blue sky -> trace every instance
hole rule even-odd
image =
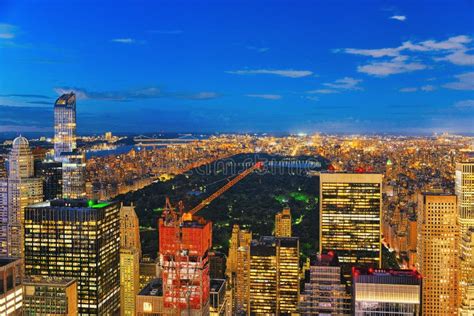
[[[474,133],[474,1],[263,1],[48,1],[0,1],[0,132],[52,132],[52,104],[59,93],[72,90],[78,94],[78,128],[80,133],[123,132],[297,132],[430,134],[436,132]]]

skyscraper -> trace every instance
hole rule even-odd
[[[344,274],[349,278],[351,266],[364,266],[381,267],[381,222],[382,200],[382,175],[365,173],[320,173],[320,253],[326,253],[330,251],[335,251],[343,267]]]
[[[43,201],[42,184],[41,179],[34,178],[33,159],[28,140],[20,135],[13,142],[12,149],[9,156],[9,164],[7,186],[7,206],[8,212],[7,241],[8,255],[14,257],[23,257],[24,240],[23,233],[24,210],[26,206]]]
[[[275,236],[278,237],[291,237],[292,235],[292,220],[290,208],[284,208],[283,210],[275,215]]]
[[[64,198],[73,199],[81,198],[85,198],[86,194],[86,165],[85,154],[80,152],[75,151],[75,152],[66,153],[62,153],[62,175],[63,173],[62,182],[62,193]]]
[[[346,288],[346,283],[343,279],[340,265],[337,259],[337,255],[332,251],[327,254],[318,254],[314,262],[310,266],[304,287],[304,292],[301,293],[301,298],[299,307],[300,315],[305,316],[330,315],[348,316],[351,315],[351,299]]]
[[[120,204],[112,202],[95,203],[87,200],[54,200],[33,205],[26,208],[25,215],[25,271],[28,276],[58,277],[75,278],[78,283],[78,304],[79,314],[100,315],[112,314],[118,311],[120,300],[120,275],[119,271],[120,259]]]
[[[159,223],[159,246],[160,262],[162,266],[163,286],[164,307],[169,308],[174,310],[176,315],[180,315],[181,311],[187,311],[190,315],[209,315],[209,297],[210,283],[208,254],[212,244],[212,224],[201,217],[185,214],[182,221],[178,224],[165,218],[160,218]]]
[[[421,288],[422,280],[421,276],[418,272],[411,270],[390,270],[366,268],[362,269],[358,268],[354,268],[353,273],[353,291],[354,316],[376,315],[381,316],[385,315],[412,316],[421,316]],[[445,313],[441,315],[455,315],[457,314]],[[430,295],[436,296],[433,291]],[[425,315],[438,315],[429,313]]]
[[[73,152],[76,148],[76,96],[72,91],[71,93],[63,94],[56,100],[54,108],[54,129],[55,133],[54,140],[54,155],[56,160],[60,161],[63,153]]]
[[[423,276],[422,294],[423,315],[456,315],[458,311],[458,307],[459,293],[458,289],[459,249],[459,228],[457,222],[457,209],[456,196],[447,194],[437,193],[422,193],[418,199],[418,230],[417,265],[418,269]]]
[[[460,262],[459,287],[461,299],[460,315],[474,315],[474,237],[473,233],[474,229],[474,160],[468,160],[456,163],[455,176],[455,193],[457,197],[458,209],[458,220],[460,227]]]
[[[121,299],[120,303],[121,309],[121,315],[135,315],[135,305],[136,296],[140,289],[140,256],[141,251],[139,229],[139,223],[138,219],[133,206],[122,206],[120,212],[120,277]]]
[[[248,292],[250,305],[250,314],[264,314],[289,315],[296,312],[299,299],[299,239],[295,237],[282,237],[264,236],[257,240],[253,240],[250,246],[250,255],[249,288]]]
[[[43,190],[44,200],[49,200],[53,199],[62,198],[62,163],[51,160],[46,160],[44,161],[39,161],[35,162],[35,177],[42,179],[43,185]]]

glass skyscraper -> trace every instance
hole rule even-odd
[[[54,129],[55,133],[54,140],[54,155],[56,160],[60,160],[62,153],[73,152],[76,148],[76,96],[72,91],[71,93],[61,95],[55,102],[54,111]]]
[[[27,276],[61,277],[78,279],[78,304],[79,314],[94,315],[111,315],[118,311],[120,299],[120,275],[119,271],[120,257],[120,204],[111,202],[96,203],[85,200],[54,200],[33,205],[26,208],[25,213],[25,272]]]
[[[344,276],[350,277],[350,266],[364,266],[381,267],[381,222],[382,200],[382,175],[367,173],[320,173],[320,253],[336,252],[340,262],[343,266]]]

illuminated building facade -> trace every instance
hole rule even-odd
[[[0,315],[17,316],[23,315],[23,290],[22,279],[23,277],[22,270],[23,261],[20,259],[8,257],[0,257]]]
[[[461,238],[460,241],[460,266],[459,287],[461,299],[460,313],[462,316],[466,315],[474,315],[474,258],[473,254],[474,250],[474,236],[472,235],[474,230],[474,160],[470,160],[456,163],[455,176],[455,193],[457,197],[458,209],[458,220],[460,227]]]
[[[256,240],[252,241],[250,248],[250,280],[249,284],[250,306],[250,314],[255,315],[263,314],[272,315],[277,313],[277,263],[276,242],[274,237],[261,237],[258,241]]]
[[[26,206],[43,201],[43,195],[41,178],[34,178],[34,171],[33,156],[30,149],[28,140],[21,136],[13,140],[12,149],[9,156],[9,163],[7,185],[7,200],[6,200],[8,212],[7,237],[7,251],[9,256],[14,257],[23,257],[24,240],[23,233],[23,229],[24,211]],[[4,192],[4,188],[1,190]]]
[[[0,256],[7,256],[8,254],[8,178],[0,178]]]
[[[133,206],[122,206],[120,212],[120,279],[121,299],[120,303],[121,315],[135,315],[135,302],[136,296],[140,289],[140,257],[141,250],[139,230],[139,223],[138,219]]]
[[[459,291],[458,276],[459,270],[459,228],[457,222],[457,203],[455,195],[451,195],[439,193],[424,193],[419,196],[418,203],[418,232],[417,265],[418,269],[423,276],[422,302],[423,308],[423,315],[456,315],[458,311]]]
[[[147,285],[153,280],[157,278],[160,275],[159,270],[159,264],[151,259],[149,258],[142,258],[139,265],[139,288],[142,289]]]
[[[35,162],[35,177],[42,179],[43,185],[43,190],[44,200],[58,199],[62,198],[62,162],[51,161],[47,161],[41,161]]]
[[[284,208],[281,212],[277,213],[275,217],[275,236],[278,237],[291,237],[292,235],[292,221],[291,212],[289,208]]]
[[[54,154],[55,160],[60,161],[62,160],[61,155],[64,153],[68,153],[73,152],[76,148],[76,98],[75,94],[71,92],[71,93],[61,95],[56,101],[54,107],[54,130],[55,134],[54,139]]]
[[[212,245],[212,224],[201,217],[195,216],[183,217],[182,223],[170,222],[164,218],[160,218],[159,223],[159,252],[162,271],[163,285],[164,307],[172,309],[178,315],[183,311],[187,311],[193,315],[209,315],[209,288],[210,284],[209,269],[209,251]]]
[[[249,230],[240,229],[239,225],[234,225],[232,232],[229,249],[229,253],[226,266],[226,270],[227,280],[229,280],[232,290],[232,309],[236,312],[242,312],[247,313],[249,308],[249,298],[250,254],[250,243],[252,239],[252,234]]]
[[[75,279],[59,278],[52,278],[32,277],[24,280],[23,283],[24,295],[23,299],[24,313],[26,315],[62,315],[73,316],[78,315],[77,303],[77,283]]]
[[[250,314],[276,314],[288,315],[297,311],[299,296],[299,238],[283,237],[279,238],[270,236],[265,236],[251,242],[250,251],[250,275],[249,290]]]
[[[64,198],[71,199],[85,198],[86,194],[86,165],[85,154],[80,152],[74,151],[76,152],[64,153],[61,155],[62,159],[62,172],[63,176],[62,181],[62,193]]]
[[[54,200],[33,205],[26,208],[25,215],[25,271],[27,276],[59,277],[76,279],[78,284],[78,306],[79,314],[103,315],[118,312],[120,301],[120,275],[119,271],[120,259],[120,204],[112,202],[95,203],[87,200]]]
[[[304,290],[301,294],[301,298],[299,306],[299,311],[301,316],[332,315],[347,316],[351,315],[351,298],[346,288],[346,282],[343,280],[341,267],[334,252],[329,252],[328,254],[318,255],[314,263],[312,263],[306,277],[306,281],[304,285]]]
[[[381,223],[382,201],[382,175],[365,173],[320,173],[320,254],[335,250],[342,265],[345,275],[349,276],[349,266],[364,266],[381,267]]]
[[[354,268],[353,273],[353,293],[354,315],[357,316],[376,315],[380,316],[387,315],[410,316],[421,316],[421,295],[422,279],[420,274],[413,270],[402,270],[366,269]],[[454,314],[442,314],[445,315],[456,315]]]

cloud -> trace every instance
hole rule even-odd
[[[16,34],[15,35],[16,28],[15,26],[10,24],[0,23],[0,39],[11,39],[15,38]]]
[[[270,100],[278,100],[282,98],[282,96],[281,95],[273,94],[248,94],[246,95],[247,97],[258,98]]]
[[[311,90],[306,93],[315,94],[330,94],[339,93],[339,91],[332,89],[317,89],[315,90]]]
[[[338,52],[342,51],[349,54],[371,57],[375,59],[382,59],[382,61],[371,60],[368,64],[362,66],[358,66],[358,71],[371,75],[380,76],[386,76],[399,73],[425,69],[427,67],[418,59],[412,62],[407,61],[417,53],[423,56],[431,57],[437,61],[446,61],[461,66],[474,65],[474,55],[468,53],[471,49],[467,45],[472,42],[471,36],[463,35],[457,35],[441,41],[429,40],[418,42],[405,41],[400,45],[396,47],[369,49],[347,48],[343,49],[333,50],[334,52]]]
[[[278,70],[262,69],[259,69],[255,70],[245,70],[227,71],[227,73],[234,74],[242,75],[261,74],[267,74],[280,76],[284,77],[297,78],[306,77],[312,75],[313,73],[312,71],[304,70]]]
[[[422,63],[416,62],[407,62],[407,56],[400,56],[392,59],[393,60],[379,62],[374,61],[368,64],[361,66],[357,67],[358,72],[365,73],[369,75],[381,77],[389,76],[390,75],[403,73],[426,69],[428,67]]]
[[[400,92],[409,93],[418,91],[429,92],[436,90],[436,87],[432,85],[425,85],[418,88],[419,87],[410,87],[402,88],[399,90]]]
[[[474,108],[474,99],[467,99],[469,100],[464,100],[456,102],[454,105],[455,107],[464,108]]]
[[[400,15],[394,15],[389,18],[392,19],[400,21],[405,21],[407,19],[406,16]]]
[[[305,99],[312,101],[319,101],[319,97],[315,96],[304,96]]]
[[[270,49],[266,47],[247,46],[246,48],[249,50],[253,50],[258,52],[261,53],[267,52]]]
[[[5,97],[10,97],[27,98],[34,98],[47,99],[51,99],[50,97],[45,95],[31,94],[2,94],[4,95],[0,95],[0,96]]]
[[[407,88],[402,88],[399,90],[400,92],[409,93],[418,91],[418,88],[414,87],[405,87]]]
[[[110,41],[117,43],[128,44],[132,44],[136,42],[135,39],[129,38],[115,38],[117,39],[113,39]]]
[[[435,58],[436,61],[448,61],[454,64],[464,66],[469,66],[474,65],[474,55],[465,53],[469,50],[458,50],[444,57],[440,58]]]
[[[174,92],[169,92],[163,91],[159,88],[155,87],[150,87],[142,89],[119,91],[90,91],[82,88],[66,87],[59,87],[54,89],[57,94],[60,95],[66,93],[74,92],[79,100],[80,99],[116,101],[127,101],[135,99],[174,98],[194,100],[207,100],[219,97],[220,95],[215,92],[200,92],[196,93]]]
[[[324,83],[323,85],[330,88],[340,90],[361,90],[362,88],[358,86],[358,84],[363,81],[359,79],[355,79],[351,77],[345,77],[337,80],[332,83]]]
[[[474,90],[474,72],[466,72],[468,73],[459,74],[454,77],[457,78],[457,81],[451,82],[444,85],[442,86],[449,89],[458,90]]]
[[[432,85],[425,85],[420,88],[421,91],[430,92],[436,90],[436,87]]]

